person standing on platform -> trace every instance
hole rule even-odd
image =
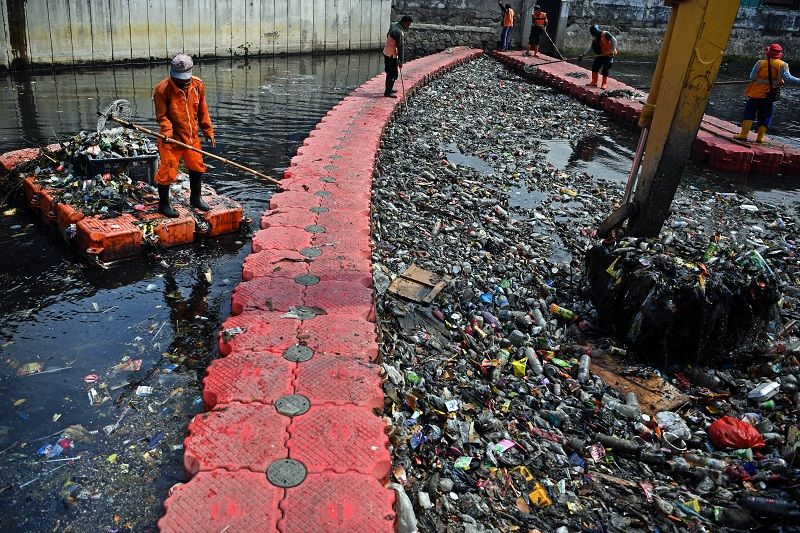
[[[783,54],[782,47],[776,42],[765,49],[766,58],[756,62],[750,74],[750,82],[745,90],[745,94],[748,98],[745,107],[741,130],[734,138],[738,140],[746,140],[754,122],[757,118],[757,143],[764,143],[767,129],[771,124],[774,108],[774,102],[778,100],[780,87],[786,83],[794,85],[800,85],[800,79],[790,75],[788,63],[781,60]]]
[[[510,46],[510,34],[514,25],[515,13],[510,3],[503,4],[500,0],[497,1],[501,9],[503,17],[502,24],[502,28],[500,44],[500,49],[503,51],[508,51]]]
[[[591,52],[596,56],[591,68],[592,72],[592,77],[591,82],[586,85],[594,88],[598,86],[598,74],[602,69],[602,77],[601,89],[607,89],[607,81],[610,69],[618,52],[617,45],[617,41],[613,35],[606,31],[602,31],[599,25],[594,24],[590,29],[590,33],[593,38],[592,42],[585,52],[579,56],[579,60]]]
[[[540,5],[535,5],[532,15],[532,24],[530,34],[529,36],[528,49],[524,54],[530,56],[533,51],[533,57],[538,57],[540,42],[542,35],[546,30],[548,21],[546,12],[542,11]]]
[[[412,17],[406,15],[398,22],[391,24],[388,32],[386,42],[383,51],[386,76],[384,97],[396,98],[396,90],[392,88],[399,75],[399,69],[402,69],[404,61],[404,32],[409,29],[413,21]]]
[[[208,211],[211,207],[201,199],[201,178],[206,169],[202,155],[170,142],[173,139],[200,149],[201,145],[199,135],[201,131],[212,147],[216,146],[213,127],[209,114],[205,96],[205,86],[201,79],[192,75],[193,61],[188,54],[178,54],[171,60],[170,75],[155,87],[153,97],[156,119],[160,126],[160,133],[168,139],[158,141],[160,163],[155,178],[159,195],[158,212],[170,218],[176,218],[180,215],[170,204],[170,186],[176,179],[180,160],[182,157],[189,172],[190,184],[190,205],[202,211]]]

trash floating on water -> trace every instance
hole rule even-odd
[[[614,256],[600,271],[611,287],[637,272],[713,295],[714,271],[752,279],[757,291],[777,287],[782,296],[758,341],[739,348],[750,357],[717,369],[647,364],[648,346],[656,354],[659,329],[635,319],[615,333],[604,329],[589,298],[588,274],[581,255],[595,243],[594,230],[622,196],[624,186],[549,165],[531,131],[586,143],[605,131],[598,113],[541,88],[513,80],[496,64],[484,58],[454,70],[416,92],[407,109],[386,131],[373,189],[373,270],[388,421],[399,522],[423,531],[445,531],[456,523],[468,531],[671,531],[745,529],[800,515],[795,499],[799,472],[791,467],[800,449],[797,407],[800,403],[800,339],[796,316],[797,228],[773,222],[789,218],[770,205],[684,186],[678,193],[669,226],[658,240],[626,240],[608,245]],[[427,305],[385,290],[412,266],[451,279]],[[482,158],[496,170],[490,173],[446,161],[450,143],[457,143],[461,154]],[[515,192],[536,199],[536,205],[510,203]],[[635,317],[645,305],[624,310]],[[563,248],[568,261],[553,258]],[[752,203],[758,211],[738,209]]]

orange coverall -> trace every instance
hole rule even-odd
[[[153,98],[161,134],[197,148],[201,148],[199,131],[202,131],[206,139],[211,140],[215,136],[206,101],[204,83],[198,77],[192,77],[191,82],[185,90],[181,90],[169,77],[162,81],[155,87]],[[183,157],[186,166],[190,171],[205,172],[206,168],[201,154],[170,143],[159,142],[160,165],[155,178],[156,183],[160,185],[171,185],[176,179],[180,159]]]

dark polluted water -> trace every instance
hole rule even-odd
[[[183,480],[182,446],[186,425],[194,414],[202,411],[201,380],[205,367],[216,354],[216,333],[229,312],[230,293],[241,277],[241,265],[250,248],[246,232],[183,248],[155,252],[104,271],[84,264],[51,228],[42,225],[5,190],[3,211],[18,207],[15,214],[0,218],[0,240],[5,254],[0,266],[0,500],[0,531],[153,530],[170,486]],[[217,139],[216,153],[276,177],[320,118],[346,94],[381,70],[380,53],[323,56],[302,56],[239,61],[200,61],[195,71],[204,81]],[[154,128],[151,88],[167,74],[165,65],[150,65],[41,73],[0,78],[0,152],[53,142],[96,127],[97,113],[116,98],[132,101],[136,122]],[[206,182],[240,203],[254,230],[274,188],[255,176],[212,162]],[[28,375],[31,365],[42,372]]]

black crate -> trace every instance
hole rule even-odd
[[[84,165],[85,174],[88,178],[100,174],[108,173],[117,174],[124,171],[133,181],[142,181],[152,185],[158,166],[158,154],[150,154],[146,155],[120,158],[93,159],[87,158]]]

